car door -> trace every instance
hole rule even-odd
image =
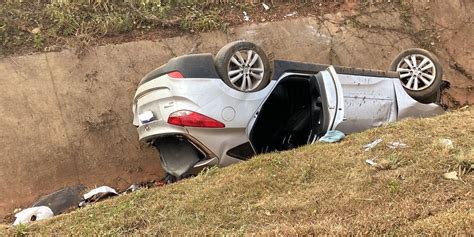
[[[396,120],[397,110],[396,97],[394,87],[394,81],[398,80],[397,78],[393,79],[388,77],[380,76],[373,76],[366,74],[354,74],[339,74],[343,90],[344,96],[345,118],[343,122],[339,124],[337,129],[347,134],[367,130]]]
[[[310,87],[311,101],[311,109],[309,110],[311,114],[311,122],[312,124],[306,143],[312,143],[324,134],[327,130],[334,130],[338,124],[342,122],[344,117],[344,109],[343,94],[340,82],[337,74],[332,66],[327,69],[316,74],[286,73],[279,79],[277,84],[284,80],[288,77],[301,76],[308,78]],[[254,150],[260,150],[255,148],[255,144],[252,144],[252,130],[263,106],[266,102],[267,98],[258,109],[250,121],[246,130],[247,135]],[[260,153],[261,151],[256,152]]]
[[[312,111],[311,109],[313,123],[311,141],[311,143],[315,141],[329,130],[333,130],[344,120],[344,100],[342,88],[337,74],[331,65],[329,68],[314,75],[310,79],[312,99]]]

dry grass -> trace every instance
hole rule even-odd
[[[460,165],[474,164],[474,108],[427,119],[413,119],[348,136],[344,141],[336,144],[317,144],[290,151],[263,155],[246,162],[223,169],[211,169],[195,178],[164,187],[140,191],[113,199],[42,222],[16,228],[0,228],[0,235],[26,233],[48,235],[77,234],[81,235],[112,234],[147,234],[170,235],[213,234],[267,234],[298,235],[314,233],[347,234],[474,234],[474,198],[472,186],[474,180],[472,168],[461,175],[462,180],[456,181],[443,179],[442,174],[448,171],[459,170]],[[366,165],[364,160],[374,158],[381,163],[392,163],[391,169],[379,169]],[[391,141],[403,141],[409,148],[395,150],[388,148],[385,144]],[[383,142],[370,151],[365,152],[361,146],[381,137]],[[450,138],[454,144],[454,149],[449,149],[438,143],[441,138]]]

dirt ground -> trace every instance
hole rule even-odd
[[[473,103],[474,45],[474,2],[464,0],[431,2],[421,1],[414,3],[412,11],[391,7],[368,7],[357,10],[350,4],[342,5],[339,12],[332,14],[319,13],[312,16],[310,11],[306,17],[284,17],[283,21],[251,23],[229,29],[229,33],[215,32],[183,35],[171,38],[163,38],[157,35],[145,40],[120,44],[110,44],[86,49],[79,57],[74,49],[29,55],[3,57],[0,61],[0,142],[0,183],[0,216],[10,214],[16,208],[29,206],[40,196],[69,185],[80,183],[90,186],[108,185],[122,190],[133,183],[161,178],[162,174],[155,150],[138,143],[135,129],[131,123],[131,110],[132,98],[138,82],[142,76],[175,56],[189,53],[208,52],[215,53],[228,42],[244,38],[260,44],[271,57],[284,59],[386,70],[391,61],[401,50],[412,47],[423,47],[434,51],[439,57],[445,69],[445,79],[450,80],[453,86],[444,97],[454,107]]]

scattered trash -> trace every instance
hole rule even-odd
[[[165,179],[162,180],[156,181],[154,182],[156,183],[154,183],[156,187],[161,187],[166,185],[167,183]]]
[[[457,175],[457,171],[451,171],[453,172],[444,173],[443,176],[445,179],[454,180],[459,180],[459,177]]]
[[[137,191],[138,190],[143,188],[141,186],[136,184],[132,184],[125,192],[125,193],[129,193]]]
[[[85,192],[86,186],[82,185],[73,186],[64,188],[42,197],[33,205],[33,207],[46,206],[50,208],[55,215],[60,214],[77,207],[77,204],[82,200],[81,193]]]
[[[40,220],[46,219],[51,217],[55,215],[54,214],[50,208],[46,206],[40,206],[38,207],[34,207],[28,208],[22,211],[15,214],[16,219],[13,224],[14,225],[24,224],[35,221]]]
[[[375,161],[371,159],[367,159],[365,162],[370,165],[373,166],[377,166],[378,165]]]
[[[37,27],[33,29],[32,29],[31,33],[36,34],[40,33],[41,31],[42,30],[38,27]]]
[[[364,152],[365,151],[368,151],[375,147],[376,146],[383,141],[382,139],[378,139],[370,143],[363,146],[363,148],[365,148]]]
[[[329,143],[334,143],[339,141],[345,138],[345,134],[337,130],[329,130],[331,131],[327,131],[325,135],[319,139],[319,141]]]
[[[83,184],[64,188],[47,195],[41,197],[33,206],[33,207],[22,210],[22,208],[16,208],[13,213],[15,214],[16,219],[13,225],[24,224],[38,220],[46,219],[50,217],[64,213],[78,206],[82,207],[109,197],[118,195],[118,192],[114,189],[107,186],[103,186],[96,188],[81,196],[81,194],[86,188]],[[141,189],[162,186],[166,184],[162,182],[153,181],[151,181],[132,185],[125,191],[121,194],[127,194]]]
[[[387,148],[388,147],[392,149],[396,149],[399,148],[404,149],[402,148],[407,148],[408,146],[407,144],[399,142],[391,142],[387,144]]]
[[[298,13],[295,11],[293,12],[288,14],[283,17],[291,17],[296,15]]]
[[[84,199],[79,203],[79,206],[82,207],[95,202],[99,201],[108,197],[115,196],[119,194],[114,189],[107,186],[101,186],[103,187],[96,188],[85,194],[83,196]]]
[[[448,149],[453,149],[454,147],[452,140],[448,139],[441,139],[440,138],[439,143]]]
[[[244,21],[249,21],[250,19],[250,18],[245,10],[244,12],[243,10],[244,19],[243,17]]]
[[[102,193],[112,193],[116,195],[118,195],[118,194],[115,189],[111,188],[107,186],[102,186],[98,188],[96,188],[87,193],[83,195],[84,199],[87,199],[85,200],[92,198],[94,195]]]
[[[262,5],[266,11],[270,9],[270,7],[266,4],[262,2]]]
[[[365,160],[365,162],[366,164],[371,166],[372,167],[376,168],[378,170],[386,170],[391,168],[389,167],[387,167],[383,160],[379,163],[375,161],[377,159],[375,158],[371,158],[373,159],[369,159]]]

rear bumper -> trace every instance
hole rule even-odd
[[[139,139],[140,141],[149,142],[153,141],[154,139],[158,137],[162,137],[170,135],[174,135],[178,134],[180,135],[187,136],[188,134],[187,130],[183,127],[173,126],[162,120],[157,120],[159,121],[153,121],[149,123],[144,124],[138,127],[137,130],[139,135]]]
[[[209,162],[213,165],[218,163],[218,156],[211,150],[189,134],[186,128],[177,126],[170,125],[163,121],[155,121],[139,126],[137,129],[139,136],[139,140],[148,143],[152,143],[157,138],[161,137],[174,136],[178,136],[186,138],[192,145],[208,159],[212,159],[212,162]],[[203,162],[207,164],[204,160]],[[201,162],[197,163],[200,164]]]
[[[188,110],[200,112],[201,109],[210,113],[214,117],[219,118],[220,114],[219,105],[212,104],[211,102],[215,102],[215,96],[223,93],[224,83],[219,80],[204,78],[199,79],[191,78],[177,80],[165,75],[157,79],[149,81],[141,85],[137,90],[134,100],[133,108],[134,120],[133,124],[137,127],[138,136],[140,141],[147,143],[154,143],[157,138],[172,137],[179,137],[184,138],[196,148],[205,158],[197,163],[193,168],[216,165],[220,163],[221,159],[220,155],[213,146],[193,136],[186,127],[172,125],[167,122],[169,115],[174,112],[180,110]],[[139,121],[139,114],[149,111],[154,114],[154,120],[147,122]],[[212,114],[212,112],[219,113],[219,116]],[[201,93],[203,89],[208,93]],[[206,105],[212,108],[207,108]]]

